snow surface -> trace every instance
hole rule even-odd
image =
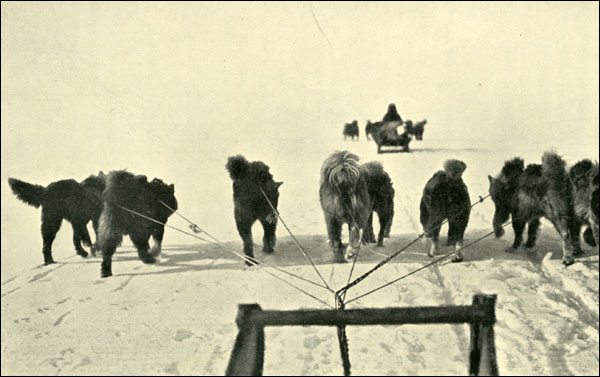
[[[1,220],[1,375],[224,374],[237,331],[235,320],[239,303],[256,303],[269,310],[327,307],[256,268],[248,268],[222,247],[206,244],[167,228],[160,264],[142,265],[128,239],[115,255],[112,278],[100,279],[100,259],[74,256],[70,225],[64,224],[53,245],[54,266],[41,266],[40,211],[17,200],[6,185],[8,176],[43,185],[65,178],[81,180],[102,170],[124,169],[174,183],[181,213],[239,252],[242,248],[234,223],[231,181],[224,167],[228,157],[237,154],[268,163],[276,180],[282,181],[279,211],[333,288],[347,283],[350,265],[332,264],[318,192],[320,164],[334,151],[348,149],[364,161],[380,160],[392,178],[396,191],[393,230],[384,247],[361,251],[353,276],[358,276],[420,234],[419,201],[424,184],[450,158],[462,159],[468,167],[463,176],[473,201],[488,193],[488,174],[497,175],[505,160],[519,155],[528,163],[539,162],[543,152],[554,147],[570,165],[583,158],[598,159],[598,3],[391,3],[369,4],[343,3],[243,4],[176,3],[92,4],[2,2]],[[510,228],[501,240],[490,237],[465,250],[465,261],[457,265],[444,261],[352,303],[347,308],[436,305],[468,305],[476,293],[497,294],[495,340],[501,375],[599,375],[598,248],[584,247],[586,254],[566,269],[561,263],[560,241],[550,223],[543,221],[536,248],[507,255],[503,250],[513,241]],[[467,372],[468,326],[462,325],[347,327],[353,374],[463,375]],[[313,327],[267,328],[264,374],[339,375],[342,370],[335,328]],[[365,120],[379,120],[393,101],[404,119],[427,120],[423,142],[411,142],[412,153],[376,154],[376,145],[364,139]],[[427,244],[418,242],[348,292],[348,300],[428,263]],[[280,223],[275,254],[264,256],[257,244],[257,258],[317,282],[318,278]],[[473,209],[465,237],[467,243],[492,231],[493,204],[488,200]],[[361,128],[360,142],[342,141],[342,126],[356,118]],[[298,286],[332,305],[333,295],[318,287],[293,279]],[[173,215],[168,224],[187,230],[188,223]],[[260,245],[262,234],[259,225],[254,227],[254,241]]]
[[[167,230],[163,255],[158,265],[143,265],[129,246],[119,250],[114,259],[113,278],[99,279],[99,259],[70,256],[70,244],[56,265],[26,270],[2,282],[2,374],[223,374],[237,333],[235,318],[239,303],[258,303],[265,309],[325,308],[322,304],[256,268],[248,268],[222,246],[197,243],[191,237],[187,244],[175,245],[176,231]],[[598,373],[598,249],[584,246],[587,254],[567,269],[560,263],[561,251],[557,234],[545,221],[536,248],[511,254],[502,251],[513,240],[510,226],[502,240],[489,237],[465,250],[465,262],[458,264],[443,261],[375,293],[348,304],[348,308],[404,306],[468,305],[476,293],[497,294],[495,337],[500,374],[580,375]],[[442,142],[426,135],[424,142],[413,142],[414,153],[374,155],[375,144],[364,142],[337,142],[336,147],[348,147],[365,157],[381,160],[392,177],[397,192],[392,237],[383,248],[362,249],[352,276],[357,277],[388,255],[410,242],[420,231],[417,206],[421,187],[448,154],[465,160],[469,166],[464,176],[473,198],[486,192],[486,172],[497,172],[503,158],[510,157],[505,152],[463,149],[460,142]],[[400,374],[431,375],[467,373],[468,325],[391,326],[347,327],[353,374],[381,375]],[[265,374],[339,375],[342,371],[335,328],[315,327],[266,328]],[[281,188],[281,214],[315,262],[320,272],[334,289],[345,285],[351,265],[330,264],[332,255],[327,246],[324,225],[316,191],[319,164],[314,163],[311,174],[299,169],[303,177],[287,177],[283,168],[272,168],[276,179],[314,177],[309,191],[296,186],[293,179]],[[419,241],[348,292],[348,300],[430,262],[427,243]],[[257,257],[267,264],[279,266],[313,281],[319,280],[281,224],[277,231],[279,238],[274,255],[264,255],[257,244]],[[492,203],[488,200],[474,207],[465,244],[491,231]],[[206,227],[218,238],[233,228],[231,211],[216,217]],[[333,305],[333,296],[324,289],[281,275],[312,294]],[[174,216],[168,223],[185,230],[186,222]],[[241,252],[241,241],[227,241],[226,247]],[[182,212],[194,219],[195,209],[181,205]],[[22,230],[36,236],[37,222]],[[255,242],[260,243],[260,228],[255,226]],[[34,211],[23,206],[19,212]]]

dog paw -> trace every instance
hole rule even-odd
[[[48,265],[57,263],[52,259],[48,259],[50,260],[45,260],[44,265]]]
[[[160,249],[156,249],[154,248],[149,251],[149,255],[156,258],[156,257],[160,256],[161,252],[161,250]]]
[[[458,254],[454,255],[451,261],[453,263],[458,263],[463,261],[463,257],[462,254]]]
[[[571,256],[565,256],[562,258],[562,262],[565,266],[569,266],[573,264],[574,262],[574,258]]]
[[[581,248],[577,247],[579,248],[574,248],[573,253],[574,256],[580,256],[584,255],[584,251]]]
[[[264,248],[263,247],[262,252],[268,254],[272,254],[274,253],[274,249],[272,248]]]
[[[75,254],[79,255],[84,258],[87,258],[89,254],[86,251],[82,250],[81,251],[77,251],[77,253]]]
[[[111,271],[107,271],[103,270],[101,272],[101,278],[106,278],[112,276],[112,272]]]
[[[156,263],[156,258],[151,255],[148,254],[147,256],[140,257],[141,261],[146,264],[152,264]]]

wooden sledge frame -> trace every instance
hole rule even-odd
[[[264,326],[320,326],[375,325],[430,324],[453,324],[468,323],[470,327],[470,342],[468,375],[498,375],[494,338],[495,308],[496,295],[475,295],[471,306],[454,306],[341,310],[301,310],[285,311],[263,310],[258,304],[240,305],[236,321],[239,330],[226,372],[227,376],[245,375],[250,376],[261,376],[263,371],[265,343]]]

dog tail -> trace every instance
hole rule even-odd
[[[36,208],[38,208],[42,205],[46,191],[46,188],[42,186],[28,183],[14,178],[9,178],[8,182],[14,194],[22,201]]]
[[[248,174],[250,167],[249,163],[244,156],[240,155],[229,157],[226,166],[232,180],[237,180],[242,179]]]
[[[556,152],[552,151],[545,151],[542,157],[542,174],[552,187],[559,189],[562,189],[566,183],[567,178],[566,163]]]

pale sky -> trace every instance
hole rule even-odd
[[[549,121],[557,134],[565,120],[581,119],[598,133],[598,2],[542,3],[318,3],[246,4],[168,3],[123,4],[37,3],[2,3],[2,122],[3,154],[3,163],[27,143],[34,155],[39,148],[33,138],[78,138],[83,144],[89,136],[101,144],[112,141],[106,135],[127,132],[121,136],[161,138],[167,124],[188,132],[228,123],[227,130],[252,128],[265,133],[295,120],[310,128],[337,127],[344,121],[381,118],[389,102],[395,102],[401,115],[408,118],[436,120],[442,133],[470,129],[477,138],[482,136],[481,129],[524,125],[547,130]],[[175,146],[181,140],[171,133],[170,139]]]

